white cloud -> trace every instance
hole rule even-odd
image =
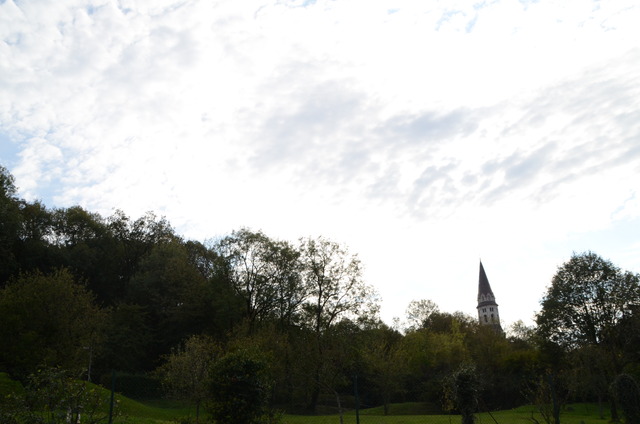
[[[528,299],[525,311],[533,310],[554,267],[571,252],[560,251],[573,234],[606,231],[622,222],[638,220],[637,193],[640,82],[639,7],[632,2],[522,2],[505,0],[475,5],[469,2],[373,1],[259,2],[88,1],[21,3],[6,0],[0,8],[0,129],[17,141],[21,152],[13,170],[23,194],[29,198],[46,196],[59,207],[78,203],[107,215],[116,207],[136,216],[150,209],[167,216],[186,236],[203,239],[247,225],[283,239],[322,234],[347,243],[364,259],[370,281],[384,293],[386,315],[401,314],[410,299],[433,297],[445,309],[456,309],[460,291],[474,291],[478,256],[486,257],[488,273],[499,300],[503,289],[504,319],[530,318],[511,306],[523,289]],[[473,313],[473,292],[464,309]]]

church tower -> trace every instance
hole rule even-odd
[[[482,325],[489,325],[493,327],[498,331],[503,332],[500,322],[500,319],[498,309],[498,305],[495,300],[495,297],[493,293],[484,269],[481,261],[480,263],[479,274],[478,294],[477,298],[478,306],[477,305],[479,323]]]

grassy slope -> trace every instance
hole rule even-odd
[[[170,422],[179,417],[191,416],[195,417],[195,409],[190,408],[184,404],[167,402],[160,402],[142,403],[119,395],[116,397],[121,415],[127,417],[127,422],[151,424]]]
[[[124,422],[131,424],[157,424],[172,423],[177,417],[191,416],[195,416],[195,409],[189,407],[181,403],[168,401],[160,401],[148,403],[144,403],[133,400],[120,395],[116,395],[115,399],[117,403],[116,411],[120,411],[120,417],[114,419],[115,423]],[[6,373],[0,372],[0,398],[3,398],[10,394],[24,394],[24,387],[18,382],[11,379]],[[101,392],[101,396],[104,400],[104,412],[107,413],[109,408],[110,391],[100,386],[95,386],[90,383],[86,383]]]

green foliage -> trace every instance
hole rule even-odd
[[[163,218],[158,218],[152,213],[148,213],[134,221],[121,211],[116,211],[113,215],[106,219],[106,223],[108,230],[108,239],[104,241],[109,254],[103,258],[104,262],[99,269],[111,277],[109,280],[101,280],[99,295],[109,304],[113,305],[121,302],[132,303],[127,296],[131,280],[138,271],[143,259],[155,247],[178,239],[169,223]]]
[[[78,371],[87,370],[90,357],[91,347],[99,343],[103,313],[93,302],[93,296],[84,286],[75,282],[73,276],[66,270],[59,270],[48,275],[37,272],[21,275],[0,291],[0,320],[3,324],[0,328],[0,338],[3,342],[3,347],[0,351],[0,365],[20,376],[25,376],[42,364],[50,366],[60,366]]]
[[[152,342],[151,332],[148,323],[148,315],[144,307],[135,304],[121,303],[109,309],[106,319],[104,341],[98,355],[98,361],[105,370],[117,369],[121,371],[134,373],[138,371],[146,370],[148,366],[145,361],[148,350]]]
[[[147,361],[150,365],[161,355],[168,353],[171,348],[176,345],[188,334],[200,330],[207,319],[207,301],[206,280],[190,262],[188,253],[183,244],[177,241],[156,245],[140,261],[137,272],[130,280],[127,296],[129,302],[141,306],[146,314],[149,330],[153,343],[146,348]]]
[[[217,423],[241,424],[270,423],[277,421],[277,416],[269,406],[269,399],[271,391],[272,380],[269,374],[267,364],[261,356],[254,352],[242,350],[229,353],[214,363],[210,375],[210,399],[207,404],[207,408]]]
[[[451,377],[449,383],[448,393],[456,409],[461,415],[461,420],[462,424],[473,424],[475,421],[475,414],[478,409],[480,383],[475,366],[466,364],[458,369]]]
[[[304,284],[308,291],[308,300],[304,305],[305,323],[318,334],[323,332],[336,322],[343,318],[366,323],[376,320],[378,309],[378,297],[373,288],[364,283],[362,276],[362,265],[357,255],[351,254],[344,246],[321,237],[315,239],[309,238],[301,241],[300,251]]]
[[[245,317],[249,323],[249,329],[253,330],[257,322],[269,319],[277,319],[283,324],[290,324],[296,321],[299,306],[304,301],[306,294],[301,284],[298,259],[299,253],[287,242],[273,240],[261,232],[254,232],[247,229],[241,229],[222,239],[215,246],[224,264],[220,269],[231,286],[242,300],[245,308]]]
[[[407,331],[414,331],[426,326],[432,314],[440,312],[436,303],[428,299],[422,299],[420,300],[414,300],[410,301],[405,313],[407,324]]]
[[[59,368],[43,368],[28,377],[28,383],[23,395],[14,393],[12,404],[3,405],[4,415],[0,416],[0,422],[16,424],[40,424],[75,423],[80,421],[84,424],[94,424],[106,422],[108,417],[107,408],[109,401],[108,393],[93,384],[78,380],[67,371]]]
[[[615,398],[621,408],[627,424],[635,424],[640,423],[640,389],[637,383],[633,377],[627,374],[619,374],[612,384],[612,391]]]
[[[623,272],[609,261],[602,258],[592,252],[573,254],[570,260],[559,267],[542,302],[542,311],[537,315],[538,333],[544,341],[543,352],[555,344],[561,354],[549,355],[549,365],[555,368],[570,368],[574,371],[576,386],[584,394],[592,393],[600,399],[610,397],[609,386],[615,376],[621,372],[628,358],[624,356],[625,347],[633,338],[632,332],[622,331],[632,323],[637,312],[637,306],[640,302],[640,276],[629,272]],[[612,419],[617,420],[617,410],[612,407]],[[565,356],[569,361],[563,364],[557,359]]]
[[[632,313],[632,307],[640,302],[640,276],[629,273],[624,273],[610,262],[591,252],[574,254],[569,261],[559,267],[542,302],[542,310],[537,317],[538,330],[542,336],[563,346],[572,347],[588,344],[595,345],[612,342],[615,338],[616,325]]]
[[[54,231],[53,214],[41,203],[36,201],[31,203],[27,202],[21,202],[20,212],[22,224],[19,233],[19,241],[15,249],[15,254],[18,262],[22,270],[38,270],[45,273],[49,273],[59,267],[68,263],[65,259],[65,254],[58,248],[52,244]]]
[[[403,338],[400,359],[405,366],[404,373],[407,377],[405,386],[410,399],[440,402],[443,395],[443,382],[450,375],[463,363],[471,359],[468,342],[470,331],[466,318],[458,314],[434,313],[429,321],[434,324],[418,330],[407,333]]]
[[[302,278],[308,294],[308,299],[303,305],[303,325],[313,333],[312,347],[309,351],[309,370],[311,382],[311,391],[308,409],[314,411],[317,405],[321,390],[334,390],[335,374],[325,372],[330,366],[331,361],[325,346],[329,345],[333,330],[343,323],[347,326],[352,323],[356,323],[363,327],[374,325],[377,320],[378,305],[376,292],[362,280],[362,268],[358,257],[349,253],[345,247],[319,236],[316,240],[311,238],[301,240],[300,253],[302,268]]]
[[[383,404],[385,412],[389,412],[388,405],[403,392],[403,386],[405,375],[401,362],[402,352],[401,347],[402,335],[398,332],[383,325],[379,328],[363,331],[358,343],[363,364],[365,380],[369,382],[372,399]]]

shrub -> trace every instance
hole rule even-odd
[[[451,377],[447,389],[449,399],[461,415],[462,424],[472,424],[476,421],[474,414],[477,410],[478,404],[478,397],[480,385],[475,366],[471,365],[462,365]]]
[[[211,397],[208,408],[216,422],[234,424],[252,424],[278,421],[278,415],[273,413],[269,407],[269,395],[271,391],[271,382],[266,361],[257,354],[252,352],[242,350],[225,355],[213,365],[211,373],[210,388]]]

